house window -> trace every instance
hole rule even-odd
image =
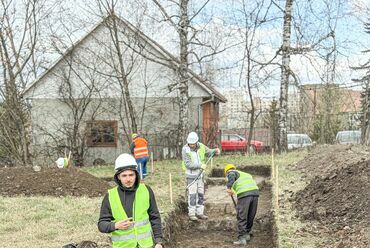
[[[91,147],[116,147],[117,145],[117,121],[92,121],[87,123],[87,145]]]

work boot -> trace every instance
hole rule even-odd
[[[208,219],[208,216],[207,216],[203,214],[199,214],[201,215],[197,215],[197,218],[204,220]]]
[[[242,237],[241,237],[236,241],[233,242],[234,245],[246,245],[247,243],[247,241],[243,235]]]
[[[194,221],[198,221],[198,218],[195,216],[189,216],[189,220]]]
[[[251,237],[249,233],[248,232],[245,236],[244,234],[244,238],[247,240],[245,241],[250,241]]]

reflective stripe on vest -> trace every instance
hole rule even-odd
[[[138,137],[133,141],[135,145],[134,152],[134,156],[137,160],[137,158],[145,157],[149,156],[149,152],[147,146],[147,142],[144,138]]]
[[[238,195],[239,194],[245,192],[254,190],[258,190],[258,187],[255,181],[251,175],[247,173],[237,170],[229,170],[229,172],[230,172],[234,171],[239,173],[240,176],[239,177],[234,183],[232,186],[233,191]]]
[[[127,241],[132,239],[136,239],[136,235],[134,234],[130,235],[122,236],[112,236],[112,242],[121,241]],[[152,234],[150,233],[143,233],[145,234],[141,234],[137,235],[138,239],[143,239],[147,238],[152,237]]]
[[[149,192],[145,184],[140,183],[135,193],[135,199],[133,205],[133,217],[134,225],[126,230],[117,230],[112,233],[112,238],[113,248],[135,248],[139,245],[141,247],[146,248],[152,247],[153,245],[152,231],[148,213],[150,199],[149,198]],[[119,197],[118,188],[116,187],[108,190],[109,196],[109,200],[112,213],[115,222],[122,220],[128,219],[127,215],[124,209]]]
[[[190,158],[190,159],[193,164],[198,160],[198,155],[201,163],[202,164],[203,164],[205,160],[205,145],[199,142],[199,149],[195,152],[196,151],[191,151],[188,153],[187,154]],[[182,162],[182,169],[185,170],[186,170],[185,162],[183,160]]]

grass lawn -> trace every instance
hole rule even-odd
[[[102,198],[68,197],[63,198],[35,196],[33,197],[0,197],[0,241],[1,247],[36,247],[60,247],[64,244],[72,242],[80,242],[84,240],[91,240],[103,244],[107,243],[107,235],[99,233],[96,224],[98,217]],[[154,172],[152,175],[150,163],[148,165],[148,170],[150,174],[146,179],[146,183],[152,187],[155,193],[160,210],[163,212],[163,217],[175,207],[170,204],[169,183],[169,174],[171,172],[174,201],[179,197],[184,197],[185,191],[185,182],[180,160],[154,161]],[[247,156],[239,155],[215,157],[212,164],[222,169],[226,163],[233,163],[236,165],[246,165],[250,164],[267,166],[271,164],[271,155],[261,155]],[[275,161],[280,166],[281,170],[280,175],[284,177],[286,167],[295,162],[303,158],[306,152],[294,152],[286,154],[277,155]],[[105,166],[85,167],[83,170],[96,176],[104,178],[113,177],[114,170],[113,166]],[[293,243],[289,241],[291,232],[288,226],[291,225],[296,225],[296,223],[290,223],[280,227],[282,244],[286,243],[287,245],[282,247],[294,247],[289,245]],[[281,184],[282,190],[287,185]],[[281,218],[282,221],[290,221]],[[293,246],[296,247],[305,247],[303,246]]]

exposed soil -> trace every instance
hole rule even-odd
[[[309,154],[308,158],[296,165],[296,168],[306,173],[307,177],[302,180],[307,180],[308,184],[305,189],[297,193],[293,199],[296,208],[300,218],[309,222],[317,222],[331,239],[330,244],[321,244],[316,247],[353,247],[361,248],[370,247],[370,216],[369,212],[370,206],[370,154],[368,149],[360,146],[337,146],[323,146],[317,148]]]
[[[308,183],[306,187],[291,198],[298,213],[298,217],[307,223],[306,229],[302,231],[330,237],[330,243],[319,244],[315,247],[331,247],[340,248],[347,247],[366,248],[370,247],[370,149],[362,146],[352,146],[333,145],[329,146],[319,146],[313,149],[306,158],[297,164],[291,166],[292,170],[298,170],[305,175],[300,179]],[[229,196],[225,193],[224,178],[211,178],[207,181],[208,187],[206,193],[206,212],[210,219],[197,223],[189,222],[186,213],[186,207],[184,202],[167,220],[165,227],[166,247],[180,248],[191,247],[211,248],[216,247],[234,247],[231,242],[236,239],[236,217],[233,204]],[[110,186],[106,181],[95,177],[76,168],[67,169],[49,168],[42,168],[38,173],[30,167],[10,167],[8,168],[0,168],[0,195],[7,196],[25,195],[72,196],[87,196],[92,197],[103,196]],[[262,186],[258,210],[252,233],[252,238],[246,247],[275,247],[275,226],[271,212],[271,191],[269,185],[265,184],[264,180],[269,174],[269,168],[257,167],[253,166],[242,169],[253,175]],[[223,177],[223,170],[214,170],[211,176]],[[322,230],[318,234],[317,230]]]
[[[41,170],[37,172],[31,167],[10,167],[4,168],[0,168],[0,195],[7,196],[15,196],[19,195],[32,196],[36,195],[49,196],[81,196],[96,197],[105,195],[109,187],[107,182],[92,175],[84,172],[76,168],[63,169],[53,168],[41,168]]]
[[[205,211],[209,218],[205,221],[192,222],[188,220],[186,205],[183,203],[181,213],[180,211],[175,215],[176,219],[172,219],[174,228],[172,227],[170,231],[172,235],[168,235],[166,247],[179,248],[197,247],[202,248],[207,248],[222,247],[220,248],[236,247],[231,243],[237,239],[236,222],[236,216],[235,209],[230,196],[226,194],[225,185],[221,178],[210,178],[207,180],[208,186],[206,192],[206,196]],[[254,175],[259,184],[261,189],[257,214],[252,231],[252,239],[245,247],[262,247],[266,248],[275,247],[274,242],[274,225],[271,210],[271,189],[265,182],[265,177]],[[210,175],[218,175],[219,171],[215,170]],[[255,169],[256,173],[258,171],[262,174],[266,173],[261,170]]]

